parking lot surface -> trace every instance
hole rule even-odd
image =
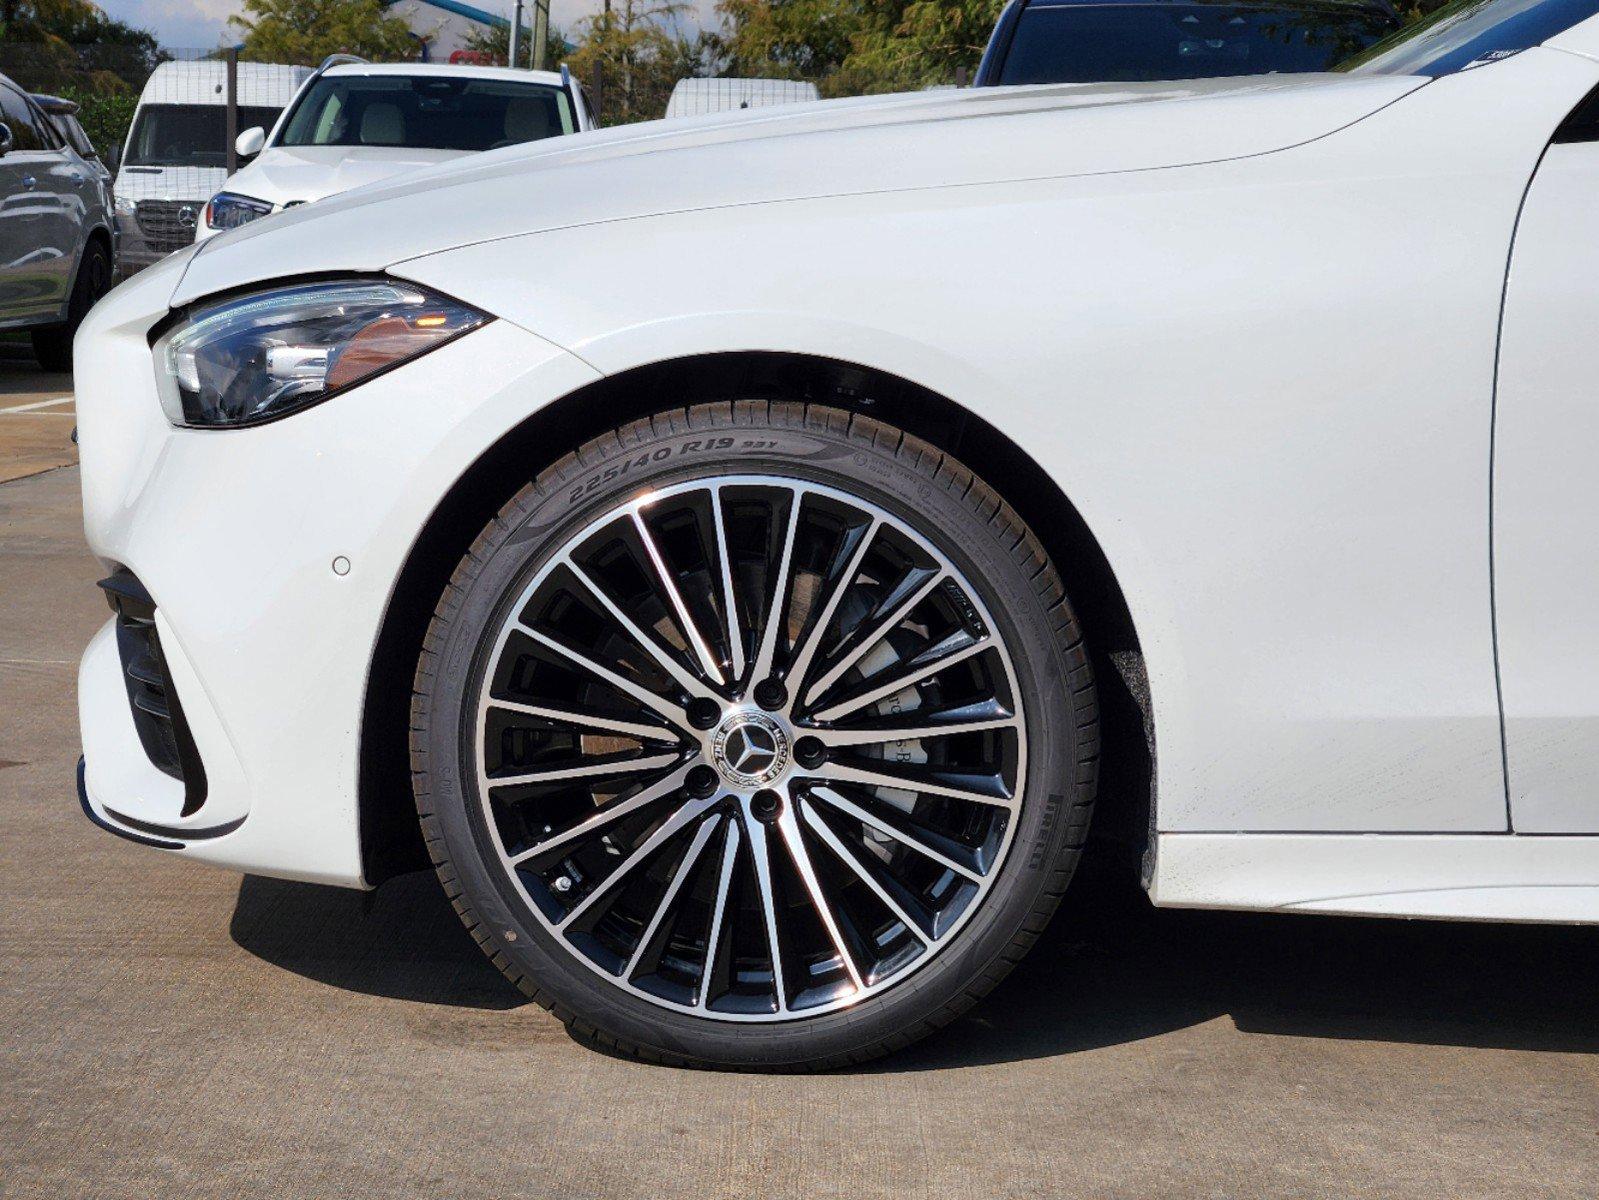
[[[484,961],[427,875],[400,878],[372,895],[217,872],[117,840],[84,820],[75,797],[75,658],[106,614],[81,532],[68,420],[34,418],[13,408],[65,394],[67,384],[14,365],[1,371],[0,488],[0,1024],[0,1197],[956,1197],[1566,1198],[1599,1195],[1599,930],[1380,922],[1294,916],[1155,912],[1105,855],[1092,856],[1050,931],[1014,975],[964,1020],[908,1052],[849,1073],[803,1077],[714,1074],[635,1065],[578,1045]]]

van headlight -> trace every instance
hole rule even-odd
[[[374,278],[337,280],[278,287],[198,306],[179,316],[153,343],[157,381],[162,407],[174,425],[208,428],[245,426],[272,420],[307,407],[425,353],[493,319],[455,300],[409,283]]]
[[[217,230],[230,230],[241,226],[271,213],[273,207],[270,203],[245,196],[226,192],[222,192],[213,196],[205,205],[204,216],[207,226]]]

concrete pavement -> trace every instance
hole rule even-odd
[[[1599,1194],[1599,931],[1153,911],[1102,859],[1074,885],[1065,910],[1022,968],[962,1022],[911,1051],[856,1072],[803,1078],[698,1073],[631,1064],[577,1045],[484,962],[427,875],[396,880],[374,896],[226,874],[120,841],[88,824],[75,801],[74,659],[106,613],[80,532],[75,466],[0,484],[0,1194],[6,1197],[725,1197],[1430,1197],[1576,1198]],[[0,407],[27,402],[1,379]]]
[[[31,352],[14,340],[0,341],[0,483],[76,462],[76,451],[70,439],[75,419],[71,394],[71,375],[45,374],[32,365]]]

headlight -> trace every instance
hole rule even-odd
[[[272,210],[272,204],[245,196],[223,192],[212,197],[205,207],[205,221],[210,228],[221,230],[233,229],[270,214]]]
[[[136,212],[136,203],[133,199],[124,197],[117,197],[115,200],[115,210],[118,215],[128,217],[134,216]]]
[[[198,427],[243,426],[270,420],[303,408],[435,348],[493,318],[413,284],[376,278],[321,282],[276,288],[195,308],[153,343],[157,380],[163,410],[175,424]]]

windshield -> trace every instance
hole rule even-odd
[[[204,167],[227,168],[226,109],[223,105],[156,105],[140,106],[130,137],[126,161],[127,165]],[[238,128],[242,131],[255,126],[271,127],[282,110],[269,107],[241,106],[238,110]]]
[[[1000,69],[1000,84],[1173,80],[1285,72],[1322,71],[1392,32],[1397,22],[1385,13],[1364,9],[1296,8],[1228,4],[1163,2],[1158,4],[1029,5],[1022,13]]]
[[[283,146],[387,146],[472,152],[527,142],[576,131],[567,91],[546,85],[489,79],[466,79],[435,76],[350,76],[322,77],[297,100],[278,143]]]
[[[1457,0],[1341,65],[1336,69],[1359,74],[1379,74],[1440,76],[1496,62],[1546,41],[1599,12],[1599,0]]]

